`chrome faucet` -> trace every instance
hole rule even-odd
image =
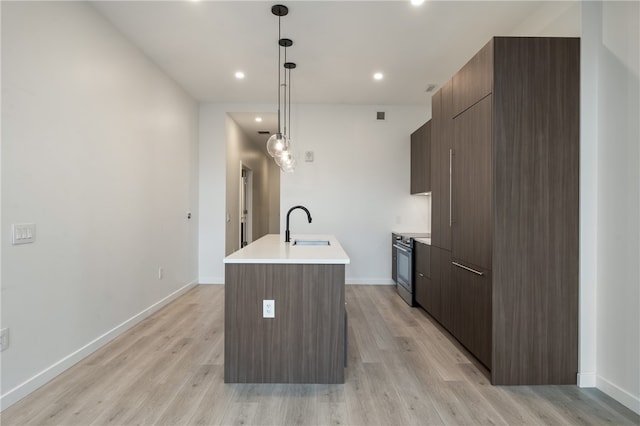
[[[290,215],[293,210],[297,209],[301,209],[305,211],[307,215],[308,221],[310,223],[312,222],[312,218],[308,209],[300,204],[289,209],[286,218],[285,242],[290,242],[289,218]]]

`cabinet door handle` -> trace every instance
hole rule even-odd
[[[423,277],[425,276],[421,273],[419,273],[417,274],[421,277]]]
[[[453,163],[452,165],[453,155],[453,150],[449,148],[449,223],[450,229],[452,226],[452,171]]]
[[[480,276],[484,276],[484,273],[473,269],[452,261],[451,263],[456,266],[463,269],[471,272],[476,274]]]

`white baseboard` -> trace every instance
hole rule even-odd
[[[603,392],[638,414],[640,414],[640,396],[632,394],[613,383],[600,376],[597,376],[596,381],[596,387]]]
[[[351,285],[351,284],[356,285],[396,285],[391,278],[346,278],[346,284]]]
[[[577,376],[577,383],[578,387],[585,388],[591,388],[596,387],[596,374],[592,372],[588,373],[578,373]]]
[[[70,354],[0,396],[0,411],[2,411],[34,391],[77,363],[105,345],[118,336],[122,334],[166,305],[198,284],[198,280],[194,280],[127,320]]]
[[[200,277],[199,280],[199,284],[224,284],[224,277]]]

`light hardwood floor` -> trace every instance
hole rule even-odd
[[[348,367],[345,385],[263,385],[223,383],[224,286],[198,286],[89,357],[0,414],[1,425],[119,425],[152,424],[172,425],[247,424],[279,425],[283,424],[420,425],[454,424],[458,425],[591,424],[640,424],[640,417],[599,391],[568,386],[494,387],[489,384],[485,371],[421,309],[407,307],[390,286],[347,286],[346,296],[349,319]]]

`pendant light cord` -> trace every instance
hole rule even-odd
[[[291,75],[291,68],[287,68],[288,74],[288,83],[287,87],[288,91],[288,100],[289,106],[288,113],[289,115],[287,120],[289,125],[289,133],[291,130],[290,118],[291,112],[291,88],[292,84]],[[287,100],[285,100],[286,104]]]
[[[284,135],[287,136],[287,89],[288,85],[287,78],[287,73],[285,70],[284,75],[284,98],[283,102],[284,106],[283,123]],[[285,44],[284,51],[284,62],[286,65],[287,61],[287,47]],[[285,142],[285,144],[285,150],[287,147]]]
[[[281,15],[278,18],[278,134],[281,134],[281,127],[280,106],[281,84],[281,76],[280,72],[281,62],[281,47],[279,41],[281,37]]]

